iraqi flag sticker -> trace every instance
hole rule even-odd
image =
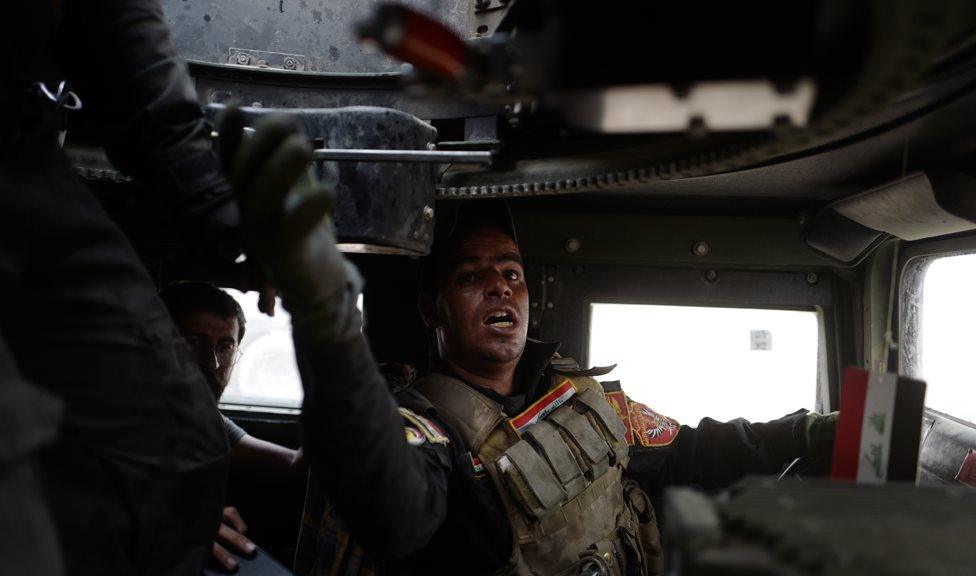
[[[870,372],[855,368],[848,368],[845,373],[841,394],[840,413],[836,430],[831,478],[870,484],[882,484],[890,480],[914,482],[916,478],[925,390],[925,382],[901,377],[894,373]]]
[[[565,378],[560,384],[550,390],[541,398],[535,402],[527,409],[517,416],[509,420],[510,427],[520,436],[529,427],[543,419],[565,403],[575,395],[576,390],[571,380]]]

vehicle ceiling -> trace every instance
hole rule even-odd
[[[976,133],[976,72],[972,35],[956,30],[949,45],[935,50],[915,50],[925,61],[918,81],[901,85],[893,81],[889,99],[829,127],[812,125],[810,136],[788,147],[740,158],[724,169],[696,170],[696,165],[725,154],[722,144],[699,147],[693,142],[713,137],[692,134],[675,137],[607,136],[576,132],[539,139],[512,132],[498,135],[504,147],[492,171],[452,171],[446,174],[438,197],[493,195],[532,196],[573,192],[558,203],[541,200],[520,202],[526,206],[545,206],[549,209],[646,210],[651,211],[726,210],[787,212],[818,206],[898,178],[944,160],[972,153],[976,144],[969,135]],[[389,95],[380,96],[400,70],[400,63],[356,41],[352,28],[378,5],[377,1],[315,2],[189,3],[173,0],[163,2],[178,46],[207,91],[208,79],[230,69],[228,50],[250,49],[301,56],[298,65],[303,74],[263,78],[252,75],[237,85],[238,92],[248,93],[246,86],[264,84],[263,99],[288,107],[389,101]],[[435,16],[469,41],[484,40],[494,34],[509,3],[417,1],[407,3]],[[269,84],[287,88],[315,82],[327,78],[333,92],[336,86],[364,87],[361,98],[329,98],[327,87],[318,97],[268,96]],[[477,105],[466,113],[416,104],[397,95],[394,103],[443,129],[448,118],[435,118],[438,113],[455,117],[479,114]],[[625,23],[586,12],[594,19],[590,41],[607,43],[610,35],[628,32]],[[889,25],[888,34],[924,46],[924,23],[902,29],[874,15],[873,26]],[[207,101],[227,99],[226,90],[212,90]],[[863,69],[853,83],[870,81],[870,72]],[[878,66],[879,57],[868,55],[866,66]],[[617,30],[599,30],[602,22],[612,22]],[[914,8],[903,2],[891,10]],[[959,8],[945,1],[939,9]],[[691,141],[690,152],[680,152]]]
[[[822,87],[808,127],[777,126],[761,131],[715,132],[693,127],[678,133],[609,134],[569,125],[545,103],[559,102],[566,92],[537,86],[518,96],[519,103],[532,102],[531,113],[514,113],[512,101],[484,98],[477,87],[443,90],[419,83],[392,58],[356,41],[352,29],[382,3],[362,0],[340,2],[275,0],[244,3],[216,0],[205,4],[168,0],[162,2],[177,47],[188,61],[203,104],[256,103],[263,108],[331,108],[353,105],[373,105],[401,109],[433,124],[439,131],[438,149],[490,149],[496,154],[490,169],[447,166],[438,185],[437,199],[508,197],[516,210],[617,213],[787,215],[815,213],[835,201],[946,163],[964,162],[976,152],[976,6],[960,0],[920,3],[909,0],[801,2],[792,8],[836,15],[839,31],[818,46],[825,54],[797,53],[798,70],[789,70],[791,53],[777,59],[775,44],[754,41],[756,54],[770,54],[770,69],[788,80],[809,71]],[[750,32],[769,34],[768,41],[789,42],[789,35],[815,34],[775,1],[732,10],[698,2],[671,9],[675,30],[656,29],[654,38],[627,22],[627,12],[594,11],[588,3],[417,0],[405,3],[438,18],[474,47],[511,32],[510,13],[528,5],[566,28],[582,25],[586,42],[553,40],[574,59],[583,44],[597,64],[559,58],[544,63],[571,68],[555,81],[571,89],[614,82],[613,74],[632,76],[637,69],[621,56],[643,46],[689,45],[686,35],[705,24],[709,33],[733,35],[705,48],[716,55],[730,38],[743,40]],[[524,18],[516,23],[548,40],[548,21]],[[469,135],[469,121],[490,118],[494,127],[481,137]],[[699,63],[709,60],[678,51],[660,57]],[[627,7],[646,19],[660,6]],[[696,9],[715,12],[716,18],[691,21]],[[772,17],[769,25],[753,23],[756,14]],[[694,42],[708,43],[699,31]]]

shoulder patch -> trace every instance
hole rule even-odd
[[[438,425],[429,419],[421,416],[409,409],[402,407],[397,409],[406,422],[405,429],[408,443],[416,446],[424,443],[424,441],[434,444],[449,444],[449,439]],[[421,437],[419,443],[416,437],[419,433]]]
[[[426,438],[422,432],[414,426],[406,425],[404,429],[407,443],[412,446],[420,446],[426,442]]]
[[[680,430],[680,424],[675,420],[657,413],[645,405],[628,399],[628,413],[632,426],[634,439],[637,445],[648,447],[662,447],[671,444],[676,438]]]
[[[619,388],[619,382],[605,383],[605,398],[614,409],[626,428],[626,440],[629,446],[654,447],[663,447],[672,443],[680,431],[680,424],[675,420],[657,413],[644,404],[632,401]]]

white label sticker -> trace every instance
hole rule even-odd
[[[881,484],[886,482],[890,448],[891,431],[893,426],[894,407],[897,384],[897,373],[870,372],[866,395],[861,435],[860,453],[858,465],[857,483]]]
[[[772,333],[768,330],[751,330],[751,350],[772,351]]]

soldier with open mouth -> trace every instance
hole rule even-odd
[[[710,489],[726,485],[747,473],[772,473],[807,452],[810,429],[831,425],[831,418],[799,412],[769,423],[703,421],[697,429],[683,426],[626,397],[617,385],[605,387],[594,380],[608,369],[584,369],[557,354],[558,344],[528,340],[528,289],[516,234],[507,206],[500,200],[462,202],[455,214],[439,215],[432,254],[421,263],[420,313],[434,337],[436,356],[428,372],[401,365],[378,367],[363,336],[355,301],[362,284],[356,271],[337,250],[330,220],[331,193],[308,176],[309,146],[285,118],[265,118],[248,141],[240,139],[243,118],[231,109],[221,129],[225,167],[239,195],[249,252],[266,266],[291,314],[305,395],[303,414],[306,453],[341,522],[325,522],[330,529],[348,530],[369,554],[369,569],[430,573],[597,574],[654,574],[663,571],[656,517],[649,498],[668,484],[696,484]],[[318,559],[301,569],[304,574],[350,569],[351,564],[335,555],[345,540],[333,534],[318,535]]]

